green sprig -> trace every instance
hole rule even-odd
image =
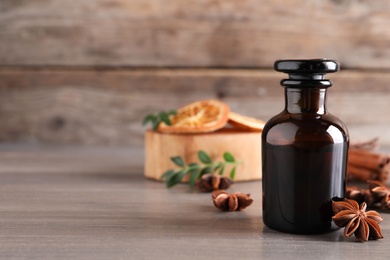
[[[201,163],[194,163],[186,164],[183,159],[179,156],[175,156],[170,158],[173,163],[180,167],[177,169],[170,169],[163,173],[161,177],[165,182],[168,189],[181,182],[185,175],[189,175],[189,184],[191,189],[195,188],[196,181],[202,177],[205,174],[218,172],[219,175],[223,175],[224,172],[227,165],[234,165],[230,172],[230,178],[235,179],[236,167],[240,162],[236,161],[234,157],[231,153],[227,152],[223,154],[224,161],[220,162],[213,162],[211,158],[207,153],[202,150],[198,151],[198,158]]]
[[[144,117],[143,121],[143,125],[145,125],[150,122],[152,125],[153,130],[157,130],[158,127],[161,122],[164,122],[166,125],[171,126],[170,116],[172,115],[176,115],[178,113],[174,110],[167,112],[162,112],[149,114]]]

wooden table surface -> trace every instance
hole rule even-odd
[[[143,175],[143,151],[127,148],[87,147],[49,147],[22,145],[2,145],[0,147],[0,259],[7,259],[315,259],[383,259],[387,257],[390,244],[390,214],[382,213],[384,220],[381,225],[385,239],[361,243],[352,238],[348,239],[344,238],[341,230],[323,235],[296,235],[280,233],[269,229],[263,225],[261,207],[261,181],[234,184],[231,190],[251,193],[254,200],[253,205],[243,211],[226,213],[218,211],[213,205],[209,194],[191,193],[185,184],[168,190],[160,183],[145,179]]]

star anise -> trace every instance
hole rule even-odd
[[[197,182],[197,186],[200,191],[206,192],[210,192],[216,190],[224,190],[229,188],[233,183],[233,182],[230,178],[221,176],[220,175],[210,174],[206,174],[202,176],[202,178]]]
[[[236,211],[241,210],[247,207],[252,204],[253,200],[250,196],[250,194],[246,194],[238,192],[237,192],[230,194],[226,192],[219,190],[217,190],[212,192],[212,199],[215,206],[222,211]]]
[[[375,211],[367,211],[366,213],[367,204],[364,202],[359,205],[356,201],[347,199],[342,200],[344,201],[332,201],[332,207],[335,215],[331,218],[337,226],[341,227],[345,227],[344,232],[344,237],[350,237],[353,233],[357,239],[361,241],[366,241],[369,239],[378,239],[383,238],[380,228],[378,224],[383,220],[381,216]]]
[[[370,190],[368,189],[361,189],[353,186],[351,187],[347,187],[345,196],[346,196],[347,199],[351,199],[354,200],[359,203],[359,204],[363,202],[367,203],[368,206],[370,206],[374,204],[374,200],[373,195],[372,195]]]
[[[382,209],[390,209],[390,189],[387,187],[382,183],[378,181],[368,181],[369,189],[375,201],[373,202],[379,202],[381,206]]]

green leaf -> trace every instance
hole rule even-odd
[[[169,115],[176,115],[177,113],[177,111],[176,110],[172,110],[167,113]]]
[[[174,115],[178,113],[174,110],[171,111],[167,112],[165,112],[163,111],[159,113],[153,114],[149,114],[144,117],[142,125],[146,125],[149,121],[150,123],[151,121],[153,130],[157,130],[160,123],[163,122],[168,125],[170,126],[171,124],[171,122],[169,118],[170,115]]]
[[[152,120],[152,124],[153,130],[157,130],[160,123],[160,121],[157,117]]]
[[[184,167],[185,165],[184,161],[183,160],[180,156],[175,156],[170,158],[172,162],[179,166]]]
[[[166,179],[165,184],[166,182],[166,187],[169,188],[170,188],[175,185],[179,182],[181,181],[179,180],[178,182],[178,173],[180,172],[174,172],[174,174],[173,174],[168,178]]]
[[[193,189],[195,186],[196,182],[199,177],[200,173],[199,169],[195,169],[191,171],[190,174],[189,184],[191,189]]]
[[[200,176],[204,176],[203,175],[208,173],[212,173],[212,168],[210,167],[206,167],[202,169],[200,173]]]
[[[223,166],[221,165],[223,164],[219,163],[214,167],[213,172],[214,172],[218,170]]]
[[[179,171],[170,177],[172,178],[167,179],[166,184],[167,188],[170,188],[181,182],[182,178],[189,172],[186,171]]]
[[[175,170],[171,169],[168,170],[162,174],[163,175],[159,178],[163,179],[167,179],[171,177],[175,172]]]
[[[233,168],[230,173],[230,177],[233,181],[234,180],[236,171],[236,167],[233,167]]]
[[[224,158],[226,162],[235,162],[235,159],[231,153],[227,152],[226,151],[223,155],[223,159]]]
[[[194,170],[195,169],[199,170],[202,169],[202,165],[201,165],[197,163],[192,163],[188,164],[188,166],[189,170]]]
[[[225,165],[222,165],[219,171],[219,175],[223,175],[225,167]]]
[[[212,161],[208,154],[202,150],[201,149],[198,153],[198,157],[201,162],[205,164],[209,164],[213,162]]]
[[[173,172],[173,174],[170,174],[165,180],[166,186],[167,188],[171,187],[170,185],[176,177],[177,176],[177,172]]]
[[[156,116],[152,114],[148,114],[150,115],[147,115],[144,117],[142,125],[146,125],[149,121],[153,122],[156,117]]]
[[[168,115],[165,113],[161,113],[159,114],[161,121],[163,121],[166,125],[171,126],[171,122]]]
[[[206,174],[215,174],[218,172],[219,175],[223,175],[227,165],[233,164],[230,173],[230,178],[233,179],[235,178],[236,170],[236,165],[240,162],[236,162],[234,157],[230,153],[226,152],[223,155],[224,161],[217,162],[213,162],[208,154],[205,151],[201,150],[198,153],[198,159],[202,162],[198,163],[193,162],[186,164],[182,157],[176,156],[170,158],[173,163],[180,168],[168,170],[162,174],[161,179],[164,179],[166,184],[167,188],[170,188],[181,182],[184,176],[188,174],[189,176],[189,185],[192,190],[195,187],[197,180]]]

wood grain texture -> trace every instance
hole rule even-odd
[[[202,0],[194,1],[176,0],[172,1],[158,0],[86,0],[72,1],[50,0],[2,0],[0,4],[0,65],[78,65],[172,67],[251,67],[270,68],[275,60],[281,58],[303,58],[326,57],[338,59],[347,68],[390,68],[390,32],[387,27],[390,22],[390,3],[386,0],[371,1],[367,0],[360,1],[350,0],[343,1],[327,0],[286,1],[278,0],[265,2],[253,0],[238,1]]]
[[[365,243],[356,243],[353,238],[347,239],[343,237],[342,230],[322,235],[307,236],[286,234],[273,231],[265,227],[262,222],[261,181],[234,184],[229,192],[237,191],[250,193],[254,200],[253,204],[242,212],[222,213],[212,205],[210,194],[194,193],[189,192],[187,185],[180,185],[168,191],[163,184],[145,179],[142,175],[142,150],[101,147],[59,147],[0,145],[0,250],[1,258],[9,259],[185,259],[313,259],[321,256],[321,259],[385,259],[388,255],[390,228],[390,214],[381,213],[384,220],[381,224],[384,239]]]
[[[284,105],[283,89],[278,85],[284,75],[273,71],[263,70],[167,70],[94,70],[90,69],[80,70],[54,70],[4,69],[0,70],[0,141],[20,141],[65,144],[94,144],[143,146],[145,128],[141,126],[142,118],[148,113],[177,108],[195,100],[211,98],[219,98],[228,103],[232,111],[266,120],[281,111]],[[329,76],[335,84],[329,89],[328,106],[329,110],[340,118],[347,124],[353,141],[380,136],[382,145],[390,146],[390,118],[389,111],[390,89],[390,74],[385,72],[343,71]]]
[[[184,163],[199,162],[197,151],[203,150],[209,155],[213,162],[219,162],[224,161],[223,156],[224,152],[230,152],[239,164],[235,166],[236,170],[235,181],[244,181],[257,180],[261,179],[262,175],[261,155],[261,132],[238,131],[229,129],[230,130],[220,130],[216,132],[203,134],[166,134],[153,131],[147,131],[145,137],[145,168],[144,173],[146,177],[161,181],[161,177],[163,173],[170,169],[174,169],[177,167],[174,163],[170,161],[170,157],[179,156],[184,159]],[[223,175],[229,177],[233,166],[227,164]],[[182,180],[188,182],[189,176]]]

